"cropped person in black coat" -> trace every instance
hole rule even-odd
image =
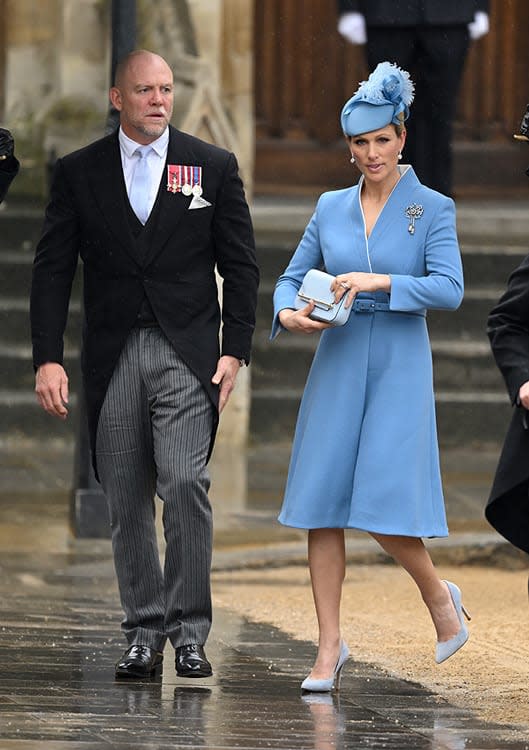
[[[17,159],[14,155],[14,140],[12,135],[9,130],[0,127],[0,202],[3,201],[13,180],[19,172],[19,163]]]
[[[258,273],[251,222],[235,155],[169,126],[174,95],[172,70],[161,56],[141,49],[121,60],[109,98],[121,117],[119,130],[57,161],[41,239],[36,249],[31,294],[31,318],[37,398],[47,413],[64,420],[68,413],[68,379],[63,366],[63,338],[72,284],[79,256],[83,262],[84,315],[82,369],[94,466],[109,504],[115,565],[125,617],[121,626],[129,646],[116,665],[116,677],[148,678],[162,670],[163,648],[168,639],[176,650],[176,672],[183,677],[208,677],[212,670],[204,650],[211,623],[210,573],[212,534],[207,465],[220,413],[230,396],[240,366],[249,362],[257,295]],[[163,520],[166,545],[164,570],[158,555],[154,517],[154,494],[164,501]],[[218,296],[216,270],[222,279],[222,307]]]
[[[504,378],[514,410],[498,465],[486,511],[486,518],[496,530],[517,547],[529,553],[529,254],[510,276],[506,291],[489,314],[487,330],[496,362]],[[529,142],[529,104],[516,138]],[[526,173],[529,177],[529,168]]]
[[[409,71],[416,85],[414,111],[407,124],[408,138],[405,150],[406,161],[412,163],[421,182],[438,191],[450,196],[452,192],[452,157],[451,153],[452,125],[455,114],[457,96],[462,76],[470,38],[477,39],[488,31],[489,0],[337,0],[339,16],[338,31],[353,44],[366,44],[367,63],[371,71],[381,60],[388,60]]]

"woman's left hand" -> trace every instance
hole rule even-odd
[[[389,293],[391,289],[391,279],[389,275],[360,272],[351,272],[337,275],[331,285],[331,289],[334,293],[336,302],[340,301],[345,294],[347,294],[345,306],[347,309],[352,304],[356,296],[360,292],[370,292],[383,291]]]

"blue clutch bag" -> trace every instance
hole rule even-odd
[[[346,293],[338,303],[335,302],[334,295],[330,288],[335,277],[317,269],[311,269],[306,274],[295,299],[295,308],[299,310],[306,306],[312,300],[316,304],[310,316],[311,319],[327,323],[333,326],[340,326],[346,324],[351,311],[351,307],[345,309]]]

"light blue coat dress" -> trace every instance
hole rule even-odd
[[[294,307],[294,299],[307,270],[320,267],[333,275],[354,271],[390,274],[392,293],[359,294],[389,303],[389,311],[352,312],[346,325],[323,331],[306,383],[298,417],[280,523],[297,528],[354,528],[378,533],[424,537],[448,535],[440,472],[430,345],[425,316],[427,309],[457,309],[463,296],[463,275],[452,200],[420,184],[411,166],[400,166],[401,176],[367,239],[360,197],[361,182],[352,188],[324,193],[285,272],[279,277],[274,294],[273,338],[282,330],[277,316],[280,310]],[[415,220],[415,233],[410,233],[406,211],[413,203],[423,208],[422,216]]]

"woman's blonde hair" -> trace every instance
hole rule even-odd
[[[399,124],[393,123],[392,124],[394,125],[397,135],[399,138],[405,129],[404,120],[404,113],[400,112],[397,116],[399,120]]]

